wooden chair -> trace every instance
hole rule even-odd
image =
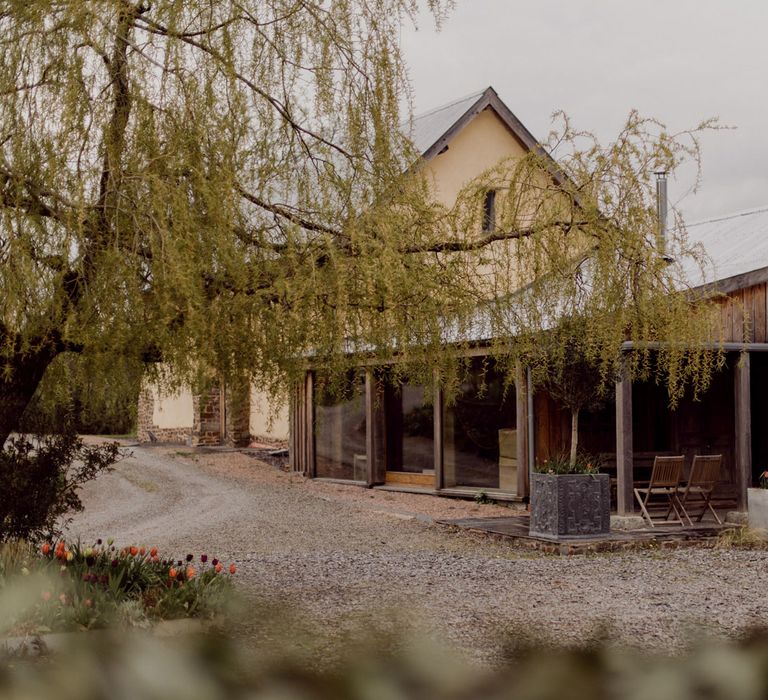
[[[719,479],[722,460],[722,455],[695,455],[687,485],[678,489],[679,499],[682,509],[683,516],[688,520],[689,524],[693,524],[689,512],[691,506],[701,508],[696,520],[700,523],[709,509],[718,524],[723,524],[711,504],[711,499],[716,485]]]
[[[684,456],[657,456],[654,460],[650,481],[647,487],[639,488],[634,488],[635,496],[640,506],[643,516],[651,526],[655,527],[654,521],[649,512],[649,506],[657,505],[650,502],[653,497],[661,497],[662,502],[668,506],[664,521],[684,525],[683,516],[683,510],[678,495],[684,463]],[[668,519],[673,511],[677,517],[673,520]]]

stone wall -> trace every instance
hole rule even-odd
[[[137,414],[137,438],[140,443],[147,443],[156,441],[186,444],[192,444],[192,436],[189,428],[161,428],[154,424],[153,420],[154,410],[154,396],[151,386],[144,384],[139,395]]]
[[[144,443],[156,441],[163,442],[174,442],[195,446],[247,446],[251,440],[249,431],[250,405],[248,385],[234,390],[214,385],[203,393],[193,395],[193,428],[159,428],[153,421],[155,399],[151,386],[145,385],[140,393],[138,406],[137,431],[138,441]],[[221,436],[222,422],[225,434]],[[222,421],[222,408],[225,412]]]
[[[221,444],[221,394],[219,386],[213,386],[202,394],[195,394],[193,403],[194,413],[194,422],[192,434],[192,445],[199,446],[213,446]]]

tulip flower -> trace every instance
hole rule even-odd
[[[202,554],[200,558],[200,559],[202,563],[206,563],[208,559],[208,558],[206,554]]]
[[[43,591],[41,594],[42,599],[47,602],[48,601],[49,601],[51,597],[51,593],[48,591]]]
[[[47,556],[50,552],[51,548],[50,544],[46,542],[42,546],[41,550],[43,554],[43,555]]]
[[[135,557],[138,553],[138,548],[134,546],[132,546],[129,548],[130,554],[131,556]]]
[[[229,568],[229,573],[233,575],[236,573],[236,567],[234,563],[232,563]]]
[[[216,573],[220,573],[222,571],[223,567],[223,566],[220,562],[215,564],[214,569]]]
[[[139,550],[139,555],[143,557],[144,556],[146,551],[145,547],[140,547]]]
[[[176,578],[177,572],[176,568],[172,567],[169,570],[169,578],[173,579]]]
[[[155,557],[157,556],[158,552],[157,547],[152,547],[152,549],[150,551],[150,556],[154,558]]]
[[[196,575],[196,571],[193,566],[188,566],[186,570],[186,576],[187,580],[191,580]]]
[[[84,601],[84,605],[87,607],[92,607],[92,601],[90,598],[86,598]]]
[[[74,555],[73,552],[69,551],[65,554],[66,561],[70,562],[74,559]]]
[[[186,557],[186,561],[189,562],[191,562],[193,559],[194,558],[192,554],[188,554]]]

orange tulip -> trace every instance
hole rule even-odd
[[[173,567],[171,567],[169,571],[169,576],[171,579],[175,579],[177,575],[177,570]]]
[[[67,551],[65,557],[68,562],[70,562],[74,559],[74,555],[71,551]]]
[[[216,573],[220,573],[222,571],[223,567],[224,566],[220,563],[217,563],[214,568]]]
[[[146,551],[145,547],[141,547],[140,549],[139,547],[139,554],[140,556],[144,556]]]
[[[43,554],[47,556],[50,552],[51,548],[50,544],[46,542],[42,546],[41,550]]]
[[[193,579],[196,574],[196,570],[192,566],[188,566],[186,570],[186,576],[187,580]]]
[[[234,563],[232,563],[229,568],[229,573],[233,575],[236,573],[236,567]]]
[[[150,556],[154,558],[155,557],[157,556],[158,552],[157,548],[155,547],[153,547],[150,551]]]
[[[136,556],[138,552],[138,548],[134,546],[131,546],[129,550],[131,555],[132,556]]]

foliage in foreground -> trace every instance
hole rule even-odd
[[[117,442],[87,447],[80,437],[70,431],[62,434],[38,436],[22,435],[9,439],[5,448],[0,451],[0,482],[2,489],[0,500],[0,542],[12,539],[27,539],[38,541],[45,537],[58,534],[68,515],[82,511],[83,507],[77,491],[81,485],[96,478],[99,474],[110,469],[120,458]]]
[[[55,697],[59,700],[125,697],[135,698],[182,697],[188,700],[216,699],[342,700],[384,698],[391,700],[502,700],[531,700],[647,698],[661,699],[758,700],[768,696],[768,635],[756,634],[737,642],[700,645],[673,657],[645,654],[618,647],[607,641],[595,641],[573,649],[517,645],[494,671],[479,670],[451,651],[411,634],[359,630],[338,663],[327,664],[323,648],[306,649],[306,638],[288,635],[277,642],[272,638],[246,650],[241,639],[212,635],[163,640],[138,632],[131,634],[82,635],[44,661],[0,660],[0,696],[27,697]]]
[[[133,546],[118,549],[109,539],[106,544],[99,540],[92,546],[83,547],[78,543],[68,545],[63,539],[54,543],[46,542],[36,551],[28,544],[17,541],[0,546],[0,591],[30,582],[36,598],[6,626],[12,635],[109,627],[110,625],[147,626],[152,620],[188,617],[208,618],[223,610],[231,594],[231,577],[237,571],[234,563],[225,567],[223,563],[204,554],[197,559],[190,554],[183,560],[161,559],[157,549]]]

